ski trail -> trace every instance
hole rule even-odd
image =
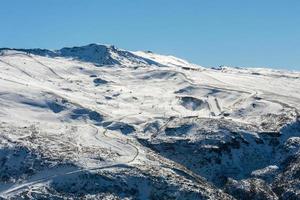
[[[24,86],[28,86],[30,85],[22,83],[15,81],[11,80],[0,77],[1,80],[13,83],[18,84]]]
[[[19,70],[21,72],[25,74],[31,78],[34,78],[35,80],[35,77],[24,70],[18,67],[7,62],[2,60],[1,58],[0,61],[0,62],[5,64],[9,66]]]
[[[219,110],[219,113],[222,113],[222,110],[220,104],[218,100],[218,98],[214,98],[215,102],[216,105],[218,110]]]
[[[55,72],[52,68],[47,65],[46,65],[40,61],[36,58],[32,56],[29,54],[23,54],[25,55],[33,60],[37,63],[43,66],[47,69],[53,74],[60,79],[63,79],[64,81],[64,78]]]

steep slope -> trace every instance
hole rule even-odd
[[[55,51],[36,49],[1,49],[0,62],[0,160],[0,196],[4,198],[17,199],[39,199],[43,198],[62,199],[204,199],[285,199],[289,196],[298,199],[299,195],[297,176],[300,130],[299,125],[300,93],[300,74],[296,72],[289,72],[260,69],[241,69],[224,67],[215,69],[203,68],[174,57],[155,54],[151,52],[132,52],[118,49],[112,46],[93,44],[81,47],[63,48]]]

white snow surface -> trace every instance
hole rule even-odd
[[[160,128],[167,127],[168,119],[193,117],[209,119],[222,119],[255,127],[262,131],[277,131],[286,123],[291,123],[298,115],[300,108],[300,73],[267,69],[243,69],[224,67],[216,69],[204,68],[175,57],[160,55],[150,52],[133,52],[122,50],[109,46],[92,44],[83,47],[65,48],[57,51],[39,50],[24,50],[2,49],[0,55],[0,115],[2,147],[8,147],[14,144],[42,153],[44,157],[51,158],[49,162],[52,167],[39,171],[33,176],[26,177],[22,180],[13,184],[0,184],[0,195],[6,198],[11,197],[29,187],[41,187],[48,184],[49,180],[62,174],[75,172],[72,167],[60,169],[58,163],[62,162],[75,164],[82,170],[93,171],[102,167],[122,165],[137,166],[160,166],[164,164],[160,159],[149,159],[148,155],[151,151],[137,142],[136,138],[150,139],[157,137],[163,140],[170,138],[160,134],[160,130],[152,131],[145,131],[145,127],[152,123],[157,123]],[[189,133],[185,136],[192,140],[200,136]],[[283,121],[270,116],[284,116],[289,120]],[[263,171],[256,171],[256,175],[273,169],[272,165]],[[204,148],[214,148],[208,144]],[[55,172],[50,172],[53,167]]]

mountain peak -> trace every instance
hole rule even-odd
[[[160,66],[193,67],[199,67],[199,66],[191,64],[184,60],[177,58],[173,56],[168,56],[156,54],[151,51],[136,51],[138,52],[129,51],[117,48],[113,45],[109,45],[94,43],[82,46],[66,47],[56,50],[52,50],[36,48],[34,49],[23,49],[5,48],[1,48],[0,52],[7,54],[9,52],[14,51],[29,53],[35,55],[51,57],[62,57],[74,59],[79,61],[88,62],[92,63],[98,66],[109,65],[120,65],[129,67],[132,66],[140,66],[151,65]]]
[[[120,64],[118,61],[114,60],[111,56],[111,52],[115,50],[115,48],[107,45],[93,44],[89,44],[89,45],[77,47],[66,47],[56,51],[57,55],[57,56],[74,58],[75,59],[86,62],[90,62],[101,65],[109,65]]]

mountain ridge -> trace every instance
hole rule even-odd
[[[176,66],[186,66],[188,65],[192,68],[199,68],[203,69],[204,67],[196,64],[190,63],[188,61],[169,55],[165,55],[157,54],[151,51],[130,51],[117,48],[113,45],[109,45],[96,43],[92,43],[90,44],[81,46],[65,47],[57,50],[53,50],[36,48],[10,48],[6,47],[4,48],[0,48],[0,52],[5,53],[5,51],[16,51],[28,53],[35,55],[43,56],[56,57],[63,57],[76,59],[82,61],[91,62],[100,66],[107,65],[124,65],[131,66],[139,64],[144,65],[169,66],[167,65]],[[221,65],[217,67],[207,67],[209,68],[222,71],[247,71],[250,73],[257,73],[265,71],[272,73],[277,73],[286,72],[295,73],[300,75],[300,72],[296,70],[288,70],[267,68],[257,67],[238,67]],[[96,50],[96,54],[92,52]],[[162,59],[167,60],[162,62]]]

